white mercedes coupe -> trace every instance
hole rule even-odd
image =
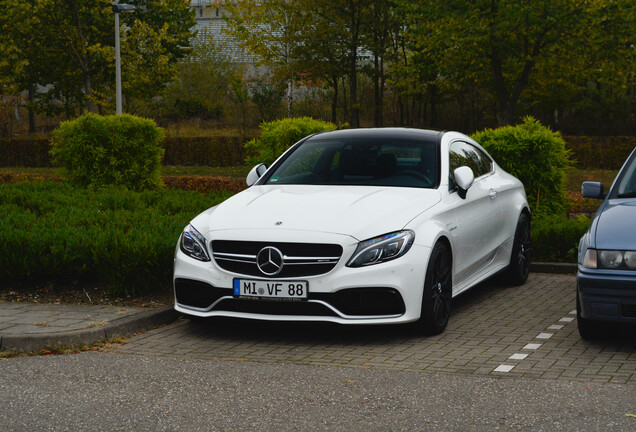
[[[260,163],[247,176],[248,189],[195,217],[179,237],[174,264],[175,309],[191,318],[224,317],[287,321],[326,321],[343,324],[379,324],[414,323],[423,333],[434,334],[444,331],[449,319],[452,298],[499,272],[506,271],[510,284],[524,284],[529,274],[531,216],[522,182],[500,168],[479,144],[461,133],[395,128],[343,130],[321,133],[302,139],[268,167]]]

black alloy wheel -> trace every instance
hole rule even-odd
[[[426,274],[423,293],[421,316],[417,323],[420,330],[428,334],[438,334],[444,331],[447,325],[450,315],[452,299],[452,258],[449,248],[442,242],[436,244],[432,251]]]
[[[523,285],[527,280],[530,270],[531,248],[531,229],[530,218],[526,213],[522,213],[519,219],[516,230],[514,240],[510,264],[508,268],[508,282],[513,285]]]

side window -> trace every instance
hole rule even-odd
[[[451,144],[449,154],[450,168],[449,172],[454,183],[454,170],[459,167],[463,166],[467,166],[471,168],[476,178],[491,172],[493,167],[491,159],[479,149],[470,144],[459,141]]]

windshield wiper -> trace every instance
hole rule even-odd
[[[632,192],[628,192],[620,194],[617,195],[617,198],[632,198],[636,197],[636,191],[630,191]]]

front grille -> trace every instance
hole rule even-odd
[[[220,240],[214,240],[211,244],[212,252],[215,262],[223,269],[232,272],[245,275],[273,278],[284,278],[313,276],[327,273],[336,266],[342,254],[342,246],[335,244],[323,244],[267,242],[232,241]],[[260,271],[256,263],[258,253],[267,246],[275,247],[284,254],[284,264],[282,270],[274,276],[269,276]]]
[[[636,304],[622,304],[621,307],[621,312],[622,316],[636,318]]]

